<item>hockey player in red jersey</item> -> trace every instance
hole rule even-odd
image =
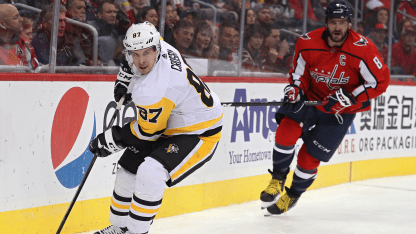
[[[262,208],[267,208],[268,214],[280,214],[294,207],[301,195],[311,186],[317,175],[317,169],[321,161],[328,162],[340,144],[354,119],[357,112],[370,110],[371,100],[385,92],[388,86],[390,77],[389,70],[383,61],[375,45],[369,40],[351,29],[351,10],[343,1],[330,3],[327,8],[326,13],[325,27],[309,32],[297,40],[293,67],[290,72],[289,85],[284,88],[284,101],[290,102],[279,109],[276,115],[276,119],[279,125],[276,131],[275,144],[273,150],[273,171],[268,170],[272,176],[270,183],[260,196],[262,203]],[[297,162],[290,188],[285,187],[286,177],[290,170],[290,165],[294,157],[295,145],[300,136],[304,143],[298,153]],[[328,102],[322,106],[304,106],[302,100],[323,100]]]

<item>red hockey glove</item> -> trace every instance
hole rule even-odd
[[[328,102],[324,107],[325,111],[334,113],[335,114],[341,114],[344,109],[352,105],[355,105],[356,103],[355,99],[350,93],[346,91],[345,87],[342,88],[332,93],[324,99],[328,101]]]
[[[283,101],[286,102],[295,103],[301,100],[301,96],[303,95],[303,90],[301,89],[297,86],[293,84],[290,84],[284,88],[284,97]]]
[[[99,157],[105,157],[116,152],[123,150],[126,147],[120,142],[121,140],[121,136],[119,132],[120,128],[119,126],[115,126],[100,134],[95,137],[90,143],[89,148],[92,153],[97,155]]]

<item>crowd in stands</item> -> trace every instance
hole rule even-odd
[[[60,0],[56,66],[93,66],[93,33],[86,28],[67,22],[66,17],[92,26],[98,31],[98,66],[118,66],[125,55],[122,41],[127,30],[133,23],[149,21],[159,28],[161,8],[161,0]],[[163,39],[175,47],[187,58],[205,58],[210,60],[211,70],[235,70],[237,62],[240,36],[240,18],[242,11],[242,0],[200,0],[216,7],[216,25],[213,25],[214,10],[208,6],[189,0],[173,0],[167,2],[165,13]],[[246,71],[288,73],[292,65],[294,46],[303,25],[304,0],[246,0],[245,19],[242,55],[242,68]],[[53,0],[0,0],[0,65],[23,65],[34,69],[39,66],[49,64],[53,8]],[[356,31],[369,39],[377,46],[385,63],[387,63],[388,49],[388,32],[390,8],[394,7],[396,13],[393,25],[393,42],[391,62],[391,74],[416,76],[416,50],[415,46],[416,34],[416,0],[396,0],[392,7],[389,0],[364,0],[364,11],[359,13],[362,19],[358,22]],[[325,9],[331,0],[308,0],[307,21],[307,31],[325,26]],[[17,8],[9,3],[20,3],[41,9],[40,13]],[[354,0],[346,1],[353,9]]]

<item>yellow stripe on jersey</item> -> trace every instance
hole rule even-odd
[[[117,208],[120,209],[127,209],[127,210],[131,207],[128,205],[123,205],[116,203],[113,199],[112,197],[111,201],[112,205]]]
[[[138,118],[137,122],[132,122],[130,126],[131,132],[137,137],[142,140],[155,141],[163,133],[167,126],[167,122],[169,118],[172,111],[176,106],[173,101],[167,98],[163,97],[160,101],[154,104],[146,106],[142,106],[136,105],[138,109]]]
[[[200,137],[203,142],[203,143],[199,149],[194,154],[184,165],[173,174],[171,176],[171,180],[173,181],[181,175],[187,171],[200,162],[205,158],[210,155],[211,152],[221,137],[221,132],[209,137]]]
[[[141,213],[152,214],[156,213],[159,209],[160,208],[154,209],[148,209],[136,206],[135,204],[131,203],[131,205],[132,209],[136,211]]]
[[[216,124],[218,122],[223,118],[223,113],[220,117],[207,121],[184,127],[177,128],[173,129],[167,129],[164,133],[164,135],[171,135],[181,133],[187,133],[203,129],[205,129]]]

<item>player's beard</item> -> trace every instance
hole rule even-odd
[[[335,39],[333,36],[334,31],[332,32],[331,33],[328,29],[329,34],[328,32],[330,38],[332,41],[338,43],[336,42],[341,42],[345,40],[347,38],[348,34],[348,30],[344,32],[340,31],[341,33],[341,37],[338,38],[340,39]]]

